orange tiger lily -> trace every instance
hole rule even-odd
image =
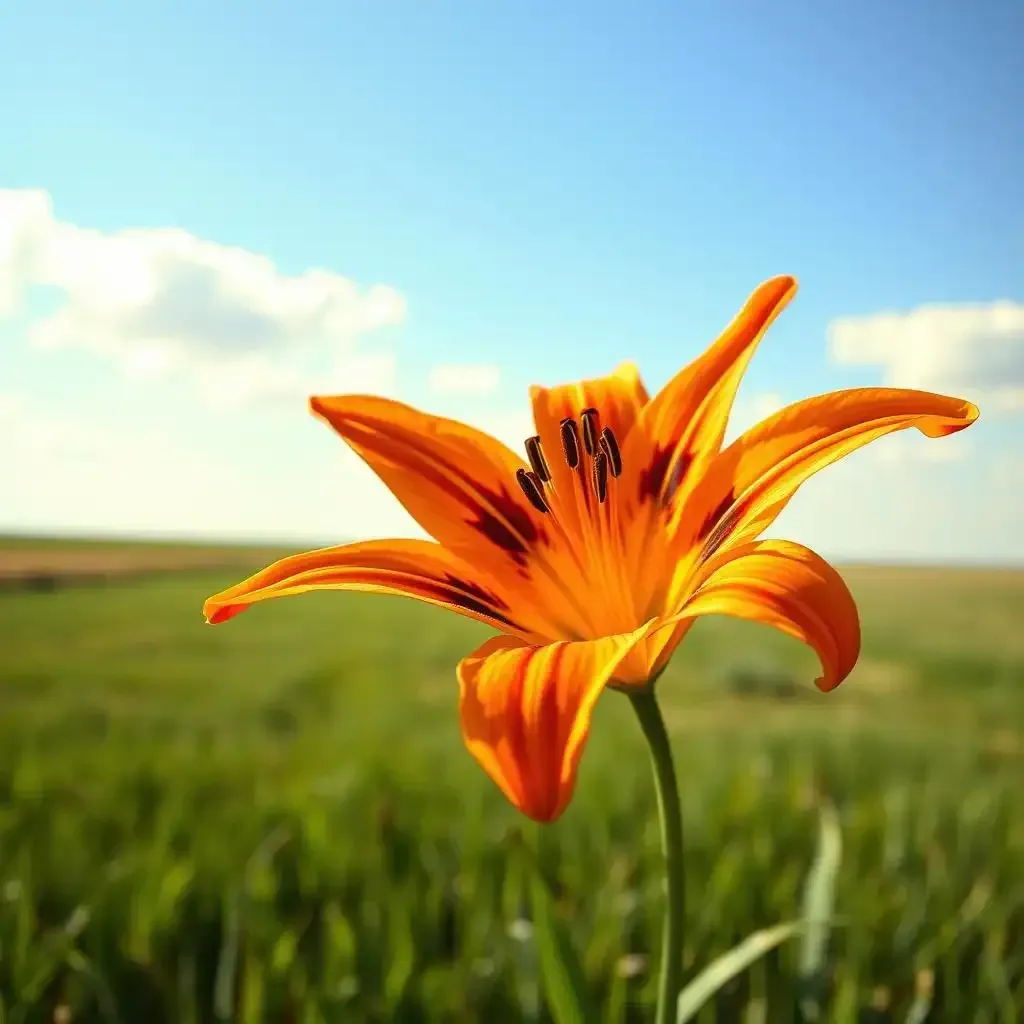
[[[631,363],[605,378],[559,387],[530,389],[537,435],[526,441],[526,462],[497,440],[471,427],[374,396],[313,397],[310,406],[367,462],[436,543],[408,539],[361,542],[288,557],[204,602],[207,621],[220,624],[258,601],[322,589],[361,590],[405,595],[467,615],[501,631],[458,664],[461,724],[467,747],[513,804],[536,821],[552,821],[562,813],[572,794],[593,708],[604,687],[650,687],[696,617],[718,613],[770,624],[814,648],[823,666],[818,688],[831,691],[849,674],[859,655],[860,633],[856,604],[839,574],[817,554],[796,543],[757,539],[808,476],[874,439],[911,426],[934,438],[961,430],[977,419],[978,409],[967,401],[914,390],[858,387],[798,402],[767,418],[723,449],[723,435],[740,379],[763,333],[796,292],[796,280],[785,275],[763,283],[707,352],[683,369],[651,400]]]

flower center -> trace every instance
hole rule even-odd
[[[613,432],[609,427],[600,428],[598,411],[592,407],[581,411],[580,420],[582,427],[582,451],[580,426],[571,416],[559,422],[563,457],[568,467],[580,480],[580,490],[587,500],[592,492],[600,506],[608,497],[609,478],[619,478],[623,467],[620,448]],[[519,469],[515,477],[526,497],[537,510],[551,515],[553,502],[550,491],[554,491],[552,476],[538,435],[526,439],[525,448],[532,470]],[[589,493],[583,481],[588,469],[583,454],[590,460],[589,471],[592,489]]]
[[[558,544],[550,550],[556,559],[552,568],[574,598],[587,597],[571,601],[572,609],[562,607],[579,625],[569,630],[575,638],[594,638],[631,630],[640,624],[634,593],[636,587],[624,553],[621,503],[610,500],[624,467],[620,447],[612,428],[601,425],[598,409],[585,408],[577,418],[567,417],[559,422],[559,436],[563,466],[553,473],[539,436],[531,436],[524,444],[531,469],[520,468],[516,473],[517,482],[531,505],[550,520]]]

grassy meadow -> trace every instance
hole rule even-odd
[[[454,664],[489,634],[484,627],[404,599],[331,593],[273,602],[215,629],[201,622],[202,599],[278,554],[249,549],[0,541],[0,1015],[3,1024],[275,1022],[548,1022],[530,916],[531,873],[540,871],[578,948],[604,1024],[649,1020],[661,920],[657,822],[646,754],[627,701],[613,692],[601,699],[572,807],[555,826],[541,830],[516,817],[465,750],[458,731]],[[698,1019],[709,1024],[796,1022],[800,996],[827,1006],[821,1021],[1020,1024],[1024,1010],[1024,571],[854,567],[845,572],[860,603],[865,637],[861,664],[836,694],[816,693],[814,655],[770,630],[725,620],[699,622],[659,684],[680,767],[688,850],[687,971],[699,968],[752,931],[799,916],[805,879],[814,857],[822,796],[838,808],[843,846],[827,970],[799,982],[799,945],[783,945],[726,988]]]

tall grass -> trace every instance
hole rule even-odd
[[[559,824],[540,833],[510,812],[461,747],[455,711],[454,662],[488,634],[472,624],[397,600],[335,595],[286,601],[213,630],[199,621],[200,599],[226,581],[208,573],[0,597],[0,989],[4,1022],[99,1021],[127,1022],[548,1021],[536,917],[538,877],[551,897],[548,909],[577,947],[601,1022],[644,1021],[650,1014],[661,917],[658,837],[646,757],[623,697],[610,693],[599,706],[576,800]],[[799,647],[758,628],[702,623],[661,682],[681,769],[688,856],[688,976],[753,932],[800,916],[820,837],[820,808],[834,805],[841,842],[834,898],[838,924],[817,933],[815,969],[809,972],[807,940],[781,944],[738,975],[695,1020],[733,1024],[814,1019],[837,1021],[1013,1022],[1024,1019],[1024,637],[1024,578],[1009,574],[916,576],[851,573],[865,615],[864,664],[836,695],[821,698],[809,685],[814,665]]]

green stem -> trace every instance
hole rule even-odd
[[[662,713],[652,690],[629,695],[649,748],[654,774],[667,885],[663,938],[662,959],[655,1024],[672,1024],[675,1018],[675,1006],[682,986],[683,946],[685,915],[685,881],[682,819],[677,779],[668,735]]]

